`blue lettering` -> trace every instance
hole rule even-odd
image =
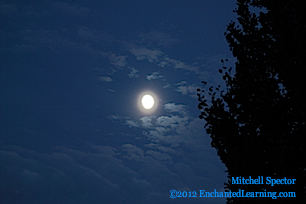
[[[232,177],[232,184],[241,184],[241,179],[239,183],[239,179],[242,177],[236,177],[236,181],[234,177]]]
[[[266,177],[266,184],[268,184],[268,186],[271,182],[271,177]]]

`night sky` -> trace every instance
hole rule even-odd
[[[64,0],[60,1],[48,0],[0,0],[0,175],[0,204],[30,204],[43,203],[48,204],[143,203],[147,204],[186,203],[202,203],[221,204],[226,202],[225,198],[170,198],[170,190],[191,191],[224,191],[224,184],[227,180],[226,168],[217,155],[216,150],[210,146],[211,140],[204,128],[205,121],[199,119],[198,103],[196,89],[202,87],[201,81],[206,81],[211,85],[223,84],[222,77],[218,71],[223,66],[220,59],[228,59],[227,66],[233,66],[235,60],[232,56],[224,36],[228,24],[237,18],[233,12],[237,2],[233,0],[111,0]],[[154,111],[143,111],[139,103],[139,98],[146,92],[154,94],[155,102]]]

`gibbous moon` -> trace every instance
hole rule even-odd
[[[146,94],[148,95],[145,95],[143,96],[141,101],[142,105],[145,109],[151,109],[154,105],[154,98],[150,95]]]

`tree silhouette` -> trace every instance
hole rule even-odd
[[[231,70],[224,66],[219,72],[223,73],[223,78],[226,83],[226,91],[221,91],[219,85],[217,88],[211,87],[207,90],[211,101],[208,105],[205,86],[207,82],[203,82],[203,88],[198,90],[200,118],[206,120],[205,129],[212,139],[212,147],[216,148],[219,156],[228,169],[228,182],[225,189],[235,192],[242,190],[253,192],[296,192],[296,198],[279,198],[275,199],[258,197],[259,198],[229,198],[227,203],[256,203],[260,202],[279,203],[306,203],[306,169],[305,148],[306,142],[305,138],[306,103],[303,97],[305,93],[304,57],[305,49],[305,27],[306,23],[303,17],[304,7],[302,1],[284,0],[237,0],[238,7],[235,11],[238,16],[239,25],[237,27],[234,21],[229,24],[225,35],[233,54],[237,59],[235,66],[236,73],[232,77]],[[242,185],[232,184],[232,177],[239,177],[256,178],[260,176],[278,179],[288,178],[297,179],[295,185]],[[257,15],[249,10],[253,7],[266,8],[267,12],[261,12]]]

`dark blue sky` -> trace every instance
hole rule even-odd
[[[218,71],[222,66],[220,59],[229,59],[228,66],[233,66],[234,60],[224,36],[227,24],[236,17],[232,11],[235,7],[235,1],[221,0],[157,0],[153,1],[141,0],[128,1],[124,0],[103,1],[67,0],[60,1],[46,0],[0,0],[0,111],[1,116],[0,125],[0,203],[6,204],[25,203],[75,203],[147,203],[209,203],[218,204],[225,203],[225,199],[213,198],[178,198],[173,201],[170,197],[170,189],[193,191],[223,191],[227,176],[225,167],[210,144],[211,140],[203,127],[205,122],[197,118],[199,114],[196,89],[201,86],[201,81],[208,81],[211,85],[224,84]],[[137,100],[143,91],[150,91],[155,94],[158,105],[153,113],[144,113],[138,108]]]

